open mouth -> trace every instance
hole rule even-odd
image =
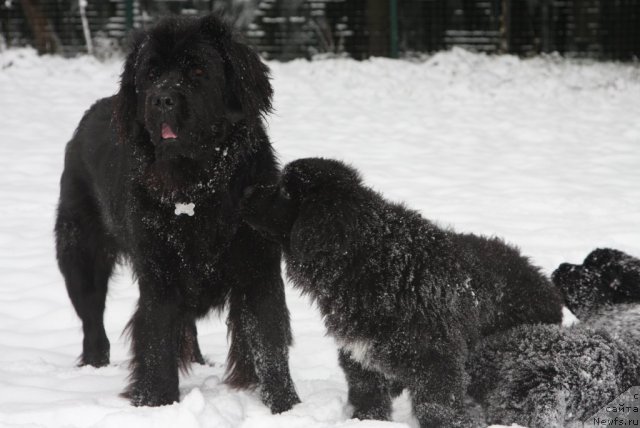
[[[163,140],[169,140],[176,139],[178,138],[176,132],[172,129],[170,125],[166,123],[162,123],[161,136]]]

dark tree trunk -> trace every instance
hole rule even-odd
[[[35,46],[39,54],[57,53],[61,47],[59,39],[55,33],[52,26],[47,18],[41,11],[37,0],[21,0],[21,5],[24,13],[33,35]]]
[[[369,54],[372,56],[389,56],[390,50],[390,32],[389,9],[389,0],[367,0],[367,15],[369,38]]]

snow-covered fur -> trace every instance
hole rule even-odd
[[[564,292],[569,309],[581,315],[581,323],[569,328],[547,325],[524,325],[492,336],[482,341],[472,354],[469,365],[471,380],[469,394],[484,406],[487,423],[509,425],[513,423],[534,428],[559,428],[581,423],[630,387],[640,384],[640,301],[637,297],[640,290],[640,261],[619,251],[605,249],[592,252],[581,266],[561,265],[552,277]]]
[[[261,119],[270,110],[272,93],[268,70],[255,52],[235,39],[229,27],[214,16],[198,18],[168,18],[138,35],[126,60],[118,95],[98,101],[85,115],[67,147],[56,226],[57,258],[72,302],[83,324],[84,339],[81,363],[100,367],[109,363],[109,343],[102,323],[107,287],[115,262],[121,257],[127,257],[138,280],[141,298],[128,328],[132,339],[131,381],[126,394],[134,405],[160,406],[179,400],[179,366],[186,367],[192,360],[203,362],[197,342],[195,320],[215,309],[229,308],[228,320],[230,341],[227,382],[235,387],[258,386],[264,403],[274,412],[286,411],[299,401],[289,373],[288,354],[291,334],[280,269],[281,251],[279,245],[265,239],[239,220],[238,210],[243,188],[254,183],[275,183],[279,174],[275,156]]]
[[[246,191],[241,210],[249,224],[283,244],[288,275],[295,285],[317,302],[329,333],[340,345],[340,362],[349,383],[349,401],[355,408],[354,417],[362,419],[388,419],[390,412],[390,392],[400,385],[410,390],[415,413],[422,427],[466,426],[467,419],[462,408],[468,379],[465,367],[470,347],[481,337],[525,323],[559,323],[561,319],[561,297],[556,288],[518,250],[499,239],[459,233],[439,227],[404,206],[386,201],[380,194],[364,186],[356,170],[338,161],[310,158],[295,161],[286,166],[278,185],[253,187]]]

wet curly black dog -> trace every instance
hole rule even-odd
[[[164,405],[179,400],[179,369],[194,361],[203,362],[197,340],[195,320],[228,304],[231,345],[228,360],[227,382],[236,387],[259,387],[262,399],[274,413],[287,410],[299,401],[289,374],[288,355],[291,334],[280,269],[281,246],[265,239],[239,220],[238,209],[243,189],[250,185],[274,183],[279,171],[261,118],[270,111],[272,92],[267,68],[250,48],[236,40],[228,26],[215,16],[200,18],[168,18],[149,30],[138,34],[124,65],[119,92],[94,104],[83,118],[67,148],[56,225],[57,258],[73,305],[82,322],[84,335],[81,363],[100,367],[109,363],[109,343],[102,321],[109,278],[117,260],[128,259],[138,280],[141,298],[129,325],[132,343],[131,381],[126,393],[133,405]]]
[[[288,275],[295,285],[317,302],[328,330],[340,346],[340,361],[349,385],[349,401],[355,408],[354,417],[362,419],[387,419],[390,414],[392,393],[408,387],[421,427],[465,426],[468,422],[462,406],[468,383],[466,368],[469,350],[480,338],[521,324],[560,323],[562,316],[562,299],[557,289],[518,250],[499,239],[456,233],[438,226],[402,205],[389,202],[363,184],[357,171],[339,161],[311,158],[294,161],[285,167],[279,183],[250,187],[246,191],[240,212],[249,224],[283,246]]]
[[[474,349],[468,367],[472,380],[468,392],[484,407],[487,423],[505,425],[516,424],[533,428],[560,428],[571,426],[593,425],[591,417],[606,405],[632,387],[640,384],[640,259],[614,249],[602,248],[590,253],[581,265],[563,263],[552,275],[553,282],[561,290],[569,309],[580,317],[580,323],[569,328],[552,325],[522,325],[486,338]]]

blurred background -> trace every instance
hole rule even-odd
[[[193,15],[216,11],[226,14],[248,41],[267,59],[286,60],[319,56],[347,56],[362,60],[371,56],[410,57],[458,46],[475,51],[494,53],[509,53],[526,56],[547,52],[558,52],[564,55],[605,59],[629,60],[640,56],[640,0],[99,0],[3,0],[0,4],[0,49],[31,44],[41,53],[55,53],[70,56],[87,52],[100,56],[106,56],[118,51],[132,28],[144,28],[166,14]]]

